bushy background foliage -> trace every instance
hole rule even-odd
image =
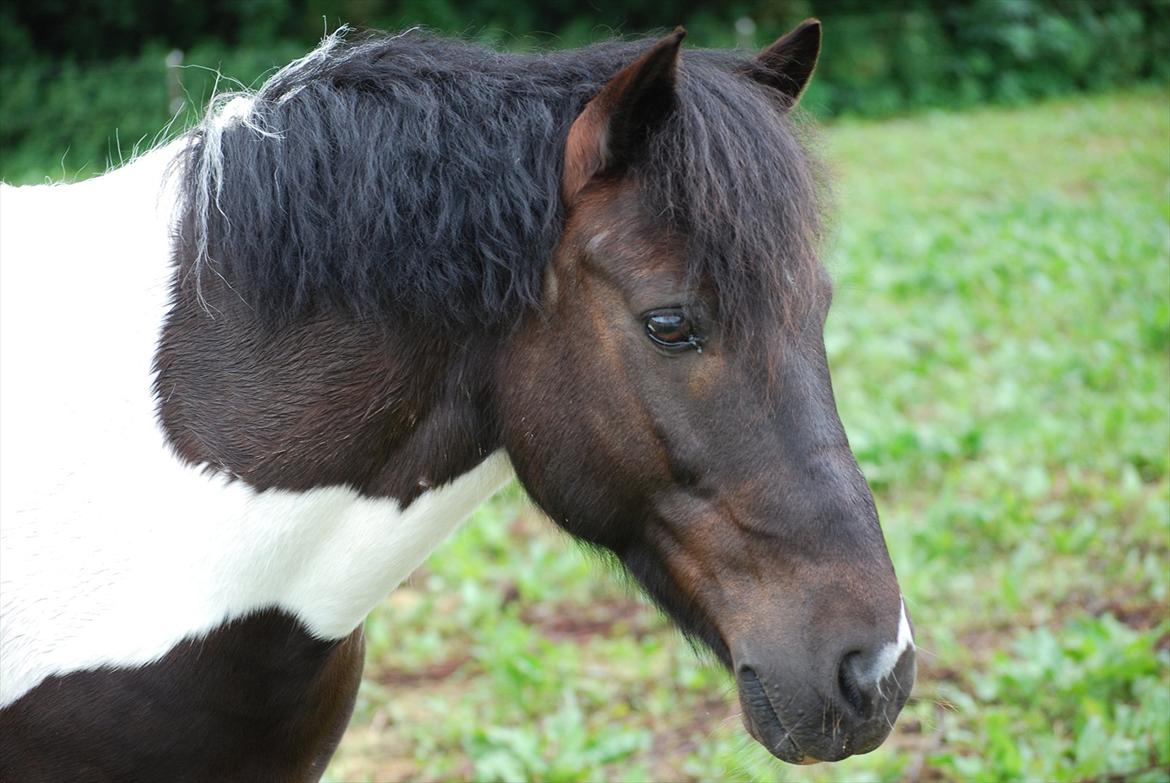
[[[804,106],[818,115],[886,115],[926,107],[961,107],[988,101],[1014,103],[1032,98],[1153,80],[1170,81],[1170,0],[1124,3],[1107,0],[913,0],[883,5],[853,0],[748,0],[741,2],[662,0],[596,0],[585,6],[574,0],[314,0],[257,0],[157,3],[152,0],[50,0],[36,3],[0,2],[0,175],[9,180],[95,173],[129,153],[134,143],[150,139],[174,117],[173,130],[184,127],[204,105],[215,87],[217,71],[248,85],[307,50],[326,31],[344,22],[361,27],[400,29],[418,24],[511,49],[577,46],[616,34],[639,34],[683,22],[691,33],[690,45],[755,48],[765,45],[805,17],[817,15],[826,23],[825,56]],[[167,66],[167,55],[181,50],[182,66]]]

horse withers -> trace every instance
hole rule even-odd
[[[809,20],[754,59],[712,50],[681,53],[682,30],[654,42],[610,42],[571,52],[511,56],[415,33],[348,40],[336,35],[268,80],[258,92],[218,99],[194,131],[108,175],[69,187],[6,188],[0,194],[0,428],[0,778],[7,780],[316,780],[345,731],[361,675],[363,617],[484,499],[514,475],[552,521],[579,539],[611,552],[688,635],[709,648],[735,674],[747,729],[784,761],[836,760],[877,747],[888,734],[914,680],[914,644],[873,501],[836,413],[822,335],[832,287],[818,259],[820,174],[795,134],[791,113],[817,62],[821,26]]]

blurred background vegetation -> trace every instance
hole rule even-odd
[[[842,0],[594,0],[586,5],[574,0],[218,0],[158,3],[154,0],[3,0],[0,7],[0,145],[5,150],[0,175],[7,179],[98,172],[142,139],[151,140],[175,114],[179,130],[206,105],[218,72],[247,84],[299,55],[340,23],[391,30],[421,25],[511,49],[580,45],[616,34],[639,34],[681,23],[689,28],[691,46],[756,48],[770,42],[806,16],[820,16],[828,29],[823,60],[804,107],[815,114],[882,116],[926,107],[961,108],[989,101],[1014,104],[1041,97],[1170,78],[1170,0],[965,0],[905,0],[889,3]]]
[[[1170,88],[1170,0],[1004,0],[867,2],[783,0],[685,4],[679,0],[407,0],[148,2],[144,0],[0,1],[0,175],[18,183],[92,175],[163,133],[176,133],[202,111],[219,71],[246,84],[298,56],[340,23],[395,29],[421,24],[511,49],[568,46],[685,23],[693,45],[760,47],[808,15],[825,21],[825,48],[804,108],[826,121],[818,143],[836,182],[836,230],[824,256],[838,286],[825,335],[840,412],[882,515],[885,533],[917,630],[920,672],[914,695],[886,746],[840,764],[798,769],[779,764],[745,736],[729,676],[691,651],[653,607],[552,529],[514,487],[490,502],[367,620],[368,661],[355,717],[326,778],[329,782],[417,780],[1170,781]]]

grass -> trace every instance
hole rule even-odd
[[[921,656],[916,695],[883,749],[836,765],[796,768],[782,765],[748,739],[739,722],[731,679],[699,658],[651,607],[539,517],[515,489],[494,500],[368,619],[369,659],[355,719],[326,777],[332,781],[474,778],[480,780],[1166,780],[1170,773],[1170,212],[1170,95],[1146,91],[1059,101],[1031,107],[836,125],[823,132],[822,145],[837,177],[838,229],[827,259],[839,286],[826,334],[840,411],[882,512],[886,536],[917,625]]]

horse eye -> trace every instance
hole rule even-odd
[[[681,310],[677,309],[656,310],[645,315],[645,326],[648,335],[653,342],[664,348],[672,350],[682,350],[699,347],[699,341],[694,332],[691,322]]]

